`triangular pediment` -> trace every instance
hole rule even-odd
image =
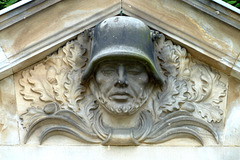
[[[227,74],[239,78],[238,69],[239,41],[240,34],[239,29],[217,19],[197,9],[182,1],[167,2],[127,1],[120,2],[114,1],[110,1],[98,4],[99,3],[76,1],[69,3],[62,1],[55,4],[25,19],[19,20],[19,22],[11,25],[1,30],[1,39],[0,44],[3,57],[1,61],[1,79],[22,69],[40,60],[56,50],[69,40],[74,38],[84,30],[92,27],[108,17],[119,15],[121,11],[125,15],[135,17],[143,21],[152,28],[159,31],[176,44],[180,45],[196,58],[220,70]],[[237,20],[237,15],[233,15]]]
[[[47,158],[67,159],[82,156],[97,159],[146,159],[150,157],[168,159],[173,159],[173,153],[183,159],[193,157],[199,160],[211,157],[240,159],[240,124],[239,120],[240,110],[240,20],[239,11],[223,5],[214,0],[107,0],[38,0],[21,0],[27,3],[1,15],[0,16],[0,149],[4,159],[13,159],[24,155],[26,159],[45,159],[47,153],[59,152]],[[125,24],[130,18],[135,22],[126,24],[143,34],[124,34],[131,45],[124,45],[114,33],[112,29],[126,33],[122,28],[127,28]],[[141,37],[149,45],[135,41]],[[113,45],[106,40],[123,45]],[[95,47],[99,44],[104,48]],[[111,26],[109,30],[105,23]]]

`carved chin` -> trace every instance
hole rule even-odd
[[[103,94],[98,94],[94,96],[96,96],[97,100],[101,107],[102,107],[110,113],[118,115],[131,115],[137,112],[143,105],[146,101],[148,96],[144,95],[146,94],[141,94],[143,95],[139,97],[125,103],[120,103],[110,99],[103,96]]]
[[[136,103],[132,102],[130,104],[130,102],[126,104],[118,104],[114,102],[109,101],[105,101],[105,103],[100,102],[100,105],[109,112],[113,114],[122,115],[129,115],[133,114],[138,111],[141,106],[139,102],[134,102]]]

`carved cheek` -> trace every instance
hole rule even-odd
[[[95,76],[96,80],[97,83],[100,84],[102,83],[103,79],[103,75],[99,72],[97,72]]]
[[[139,85],[137,86],[143,88],[144,88],[147,83],[148,83],[149,79],[148,75],[149,74],[145,73],[140,74],[142,75],[136,76],[135,82],[139,82],[135,84]]]
[[[104,75],[99,72],[97,72],[95,77],[97,84],[98,85],[100,90],[102,91],[102,88],[105,88],[103,87],[106,80],[104,77]]]
[[[132,90],[136,98],[137,97],[138,97],[145,88],[149,80],[148,74],[144,72],[139,75],[134,76],[130,77],[129,76],[130,85],[131,83],[130,87]]]
[[[139,76],[139,80],[141,80],[141,82],[144,86],[145,85],[148,83],[149,79],[149,77],[147,73],[142,73],[140,77]]]
[[[113,79],[112,77],[108,77],[104,76],[101,72],[97,72],[96,75],[96,81],[98,86],[100,90],[103,94],[107,95],[107,94],[113,86]]]

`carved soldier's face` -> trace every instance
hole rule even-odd
[[[105,109],[111,113],[122,115],[131,114],[135,113],[143,104],[149,96],[149,77],[144,66],[140,63],[131,61],[127,62],[119,62],[113,61],[115,62],[104,62],[100,64],[95,74],[94,86],[96,86],[92,88],[93,95],[94,94],[100,103]]]

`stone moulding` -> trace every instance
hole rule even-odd
[[[240,20],[238,19],[239,13],[240,15],[240,11],[238,8],[231,6],[228,4],[226,2],[226,5],[229,5],[232,9],[229,8],[224,6],[215,0],[210,1],[204,0],[191,1],[183,0],[186,4],[187,3],[192,6],[197,8],[206,13],[226,23],[227,23],[232,26],[238,29],[240,29]],[[222,1],[220,1],[221,3],[222,3]],[[223,0],[223,4],[224,2]]]
[[[18,81],[22,87],[21,94],[26,101],[31,101],[31,104],[25,113],[20,116],[23,126],[27,132],[24,142],[26,143],[36,130],[41,129],[41,133],[38,135],[40,144],[49,137],[54,135],[66,133],[71,136],[80,141],[105,145],[132,145],[161,143],[179,137],[184,137],[196,139],[200,144],[204,144],[202,130],[209,132],[218,144],[219,138],[216,126],[224,117],[223,109],[219,107],[226,95],[226,85],[221,80],[221,76],[217,71],[206,65],[192,58],[185,49],[169,40],[166,40],[164,35],[156,31],[152,31],[155,55],[159,69],[164,75],[164,85],[154,84],[154,87],[138,117],[135,126],[118,128],[117,126],[110,126],[104,123],[103,118],[98,101],[92,94],[89,84],[84,84],[80,83],[82,74],[89,62],[91,37],[91,30],[85,30],[74,40],[68,42],[41,62],[22,72],[22,78]]]
[[[21,6],[14,8],[12,11],[4,13],[0,13],[0,31],[24,19],[25,19],[30,16],[52,5],[60,1],[61,0],[54,0],[50,1],[42,0],[37,0],[39,1],[28,2],[30,1],[24,2],[27,4],[24,4]],[[20,3],[22,3],[21,1]],[[37,6],[39,7],[36,7]]]

